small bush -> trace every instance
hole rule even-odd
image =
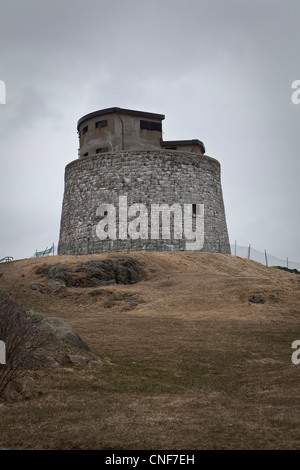
[[[0,340],[4,341],[6,350],[6,364],[0,364],[0,397],[3,395],[6,389],[10,384],[23,376],[27,370],[36,368],[41,365],[45,357],[45,354],[53,339],[49,333],[41,324],[41,320],[35,316],[31,315],[29,311],[9,294],[0,287]]]

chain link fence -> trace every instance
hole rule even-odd
[[[279,258],[267,252],[267,249],[263,252],[258,250],[254,248],[250,245],[246,247],[247,246],[241,246],[236,244],[236,241],[235,244],[231,244],[231,254],[237,256],[244,258],[253,260],[258,262],[267,266],[279,266],[285,268],[291,269],[291,270],[295,269],[300,272],[300,263],[298,262],[290,261],[288,258],[284,259]]]
[[[256,249],[251,246],[244,246],[238,245],[236,242],[230,245],[232,255],[256,261],[267,266],[279,266],[283,268],[287,268],[292,270],[295,269],[300,272],[300,263],[288,259],[290,258],[282,259],[277,257],[267,252],[267,249],[263,252]],[[171,245],[167,246],[166,245],[162,246],[160,242],[155,243],[155,240],[151,247],[142,244],[139,246],[135,242],[129,251],[185,251],[185,244],[182,240],[175,249]],[[82,245],[77,249],[71,242],[64,250],[66,254],[88,254],[99,253],[99,246],[96,246],[97,242],[88,241],[86,243],[86,248],[82,251]],[[215,248],[214,252],[222,252],[222,243],[220,243]],[[56,255],[58,247],[53,245],[51,249],[52,253]],[[109,248],[113,251],[113,245]]]

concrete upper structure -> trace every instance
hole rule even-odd
[[[203,143],[197,139],[191,140],[167,141],[163,143],[162,134],[162,122],[166,116],[165,115],[114,107],[95,111],[84,116],[77,122],[77,129],[79,137],[79,158],[96,154],[124,150],[156,150],[162,148],[202,154],[205,154],[205,148]]]
[[[192,139],[194,140],[188,140],[162,141],[161,146],[166,149],[173,150],[179,150],[187,152],[198,153],[202,155],[205,153],[205,147],[203,143],[197,139]]]

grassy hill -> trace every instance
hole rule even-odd
[[[298,275],[261,265],[253,261],[227,255],[188,252],[138,253],[122,253],[137,262],[145,273],[145,280],[132,284],[114,284],[95,287],[68,287],[51,284],[43,272],[52,265],[63,264],[73,271],[80,263],[114,258],[121,254],[77,256],[55,256],[38,259],[33,258],[0,264],[0,285],[14,295],[27,307],[50,316],[62,317],[76,330],[94,354],[102,360],[102,366],[95,368],[74,363],[27,373],[22,394],[0,404],[0,419],[5,432],[0,434],[0,448],[65,449],[286,449],[300,448],[300,365],[294,365],[291,360],[293,340],[300,339],[300,279]]]

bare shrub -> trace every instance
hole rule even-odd
[[[18,380],[29,370],[39,367],[43,362],[47,351],[53,340],[52,336],[49,333],[41,324],[41,319],[34,316],[22,305],[9,294],[0,286],[0,340],[4,341],[6,350],[6,364],[0,364],[0,398],[4,393],[9,384]]]

